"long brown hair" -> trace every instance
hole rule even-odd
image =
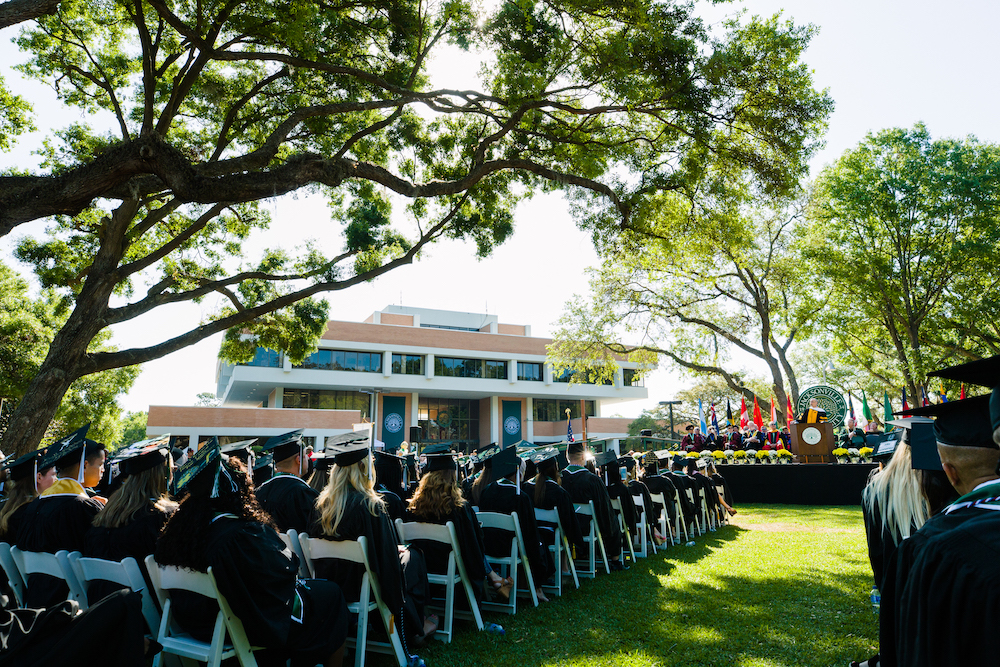
[[[171,471],[168,462],[164,462],[152,468],[128,475],[122,484],[111,496],[102,510],[95,515],[91,525],[103,528],[118,528],[127,525],[150,509],[164,513],[172,512],[178,506],[167,495]]]
[[[561,486],[561,478],[556,459],[552,458],[537,464],[537,473],[534,479],[535,485],[535,489],[534,500],[536,507],[543,501],[545,493],[545,479],[551,479]]]
[[[463,507],[466,503],[456,482],[456,474],[454,470],[439,470],[424,473],[421,477],[418,487],[409,503],[409,509],[417,517],[438,518],[450,515],[455,509]]]
[[[478,505],[482,493],[485,488],[495,480],[491,466],[484,466],[471,486],[470,493],[473,504]]]
[[[6,501],[0,509],[0,539],[4,539],[12,543],[16,536],[7,535],[10,520],[15,511],[33,500],[37,495],[35,491],[35,477],[33,475],[22,479],[8,482],[7,486],[8,492]]]
[[[353,492],[362,494],[372,516],[377,516],[380,509],[384,509],[384,501],[374,490],[374,481],[368,477],[368,461],[366,459],[344,467],[335,465],[329,470],[329,480],[321,492],[316,502],[323,534],[329,537],[337,537],[337,530],[346,510],[348,495]]]

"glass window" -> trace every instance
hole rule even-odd
[[[296,368],[334,370],[348,370],[364,372],[382,372],[382,362],[381,353],[360,352],[339,350],[317,350],[299,364],[292,365]]]
[[[265,348],[258,347],[255,352],[254,359],[247,363],[239,365],[251,366],[279,368],[283,365],[282,353]]]
[[[517,366],[518,380],[525,381],[543,381],[542,370],[542,364],[540,363],[518,362]]]
[[[637,369],[627,369],[623,369],[623,382],[624,386],[644,386],[642,377],[639,376]]]
[[[421,443],[445,441],[451,442],[456,449],[467,452],[478,446],[479,422],[479,400],[432,398],[421,397],[418,403],[418,424],[421,431]]]
[[[369,418],[370,396],[360,392],[325,390],[284,389],[283,394],[283,400],[282,404],[284,408],[357,410],[358,410],[362,419]]]
[[[507,379],[507,361],[502,361],[488,360],[485,362],[486,378],[493,379]]]
[[[468,359],[441,357],[435,357],[435,375],[446,377],[455,377],[478,378],[483,377],[483,360],[477,359]]]
[[[424,357],[421,355],[414,355],[392,354],[392,374],[419,375],[424,374]]]
[[[576,419],[580,417],[580,400],[546,399],[533,399],[533,417],[535,421],[560,421],[566,419],[565,409],[570,408],[570,419]],[[596,414],[594,401],[585,401],[587,417],[591,417]]]

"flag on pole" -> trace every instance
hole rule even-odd
[[[727,404],[726,417],[727,425],[733,425],[733,414],[731,404],[729,399],[727,397]]]
[[[871,422],[873,419],[873,415],[868,404],[865,391],[862,389],[863,399],[862,413],[866,421]]]
[[[966,397],[966,392],[964,383],[961,384],[960,395],[960,400],[964,400]]]
[[[884,392],[884,418],[883,422],[884,432],[888,432],[894,428],[889,422],[891,421],[893,416],[892,411],[891,402],[887,392]],[[904,404],[904,410],[905,408],[905,402]]]
[[[852,396],[850,391],[848,392],[849,414],[850,418],[856,421],[856,416],[853,404]]]
[[[921,392],[921,406],[926,407],[930,405],[925,386],[921,386],[920,390]]]
[[[699,419],[700,431],[703,435],[707,433],[707,426],[704,414],[702,401],[700,398],[698,401],[698,415]]]
[[[790,396],[790,393],[786,395],[787,404],[786,407],[787,412],[786,417],[786,424],[790,425],[795,418],[795,416]]]
[[[902,412],[910,412],[910,407],[907,401],[905,387],[902,393]]]
[[[776,424],[777,422],[776,399],[772,393],[771,402],[770,417],[770,421]]]
[[[745,397],[741,397],[740,427],[742,429],[746,428],[750,421],[749,419]]]
[[[568,442],[575,442],[570,418],[567,414],[567,438]]]
[[[758,430],[763,430],[763,419],[757,399],[756,395],[754,398],[754,409],[753,422],[756,426]]]
[[[719,434],[719,424],[717,418],[714,402],[712,402],[710,406],[710,417],[712,425],[717,435]]]
[[[943,404],[949,401],[947,397],[946,392],[942,382],[939,386],[939,396]]]

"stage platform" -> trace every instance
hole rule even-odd
[[[860,505],[862,492],[872,471],[878,464],[833,464],[735,465],[718,465],[718,472],[726,479],[737,507],[742,503],[794,504],[809,505]]]

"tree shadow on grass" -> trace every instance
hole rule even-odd
[[[455,641],[450,646],[435,643],[419,652],[432,667],[459,665],[509,665],[513,667],[539,667],[553,665],[737,665],[760,666],[842,665],[853,659],[866,659],[873,651],[876,623],[870,612],[859,602],[859,591],[867,590],[871,580],[863,570],[832,576],[828,568],[813,575],[801,568],[759,563],[736,564],[720,574],[718,561],[712,567],[702,561],[748,531],[736,526],[728,526],[697,539],[695,547],[676,546],[659,555],[640,560],[627,572],[600,576],[536,609],[526,606],[514,617],[490,614],[487,619],[504,625],[508,634],[499,638],[474,631],[469,623],[459,623]],[[392,664],[377,657],[368,664]]]

